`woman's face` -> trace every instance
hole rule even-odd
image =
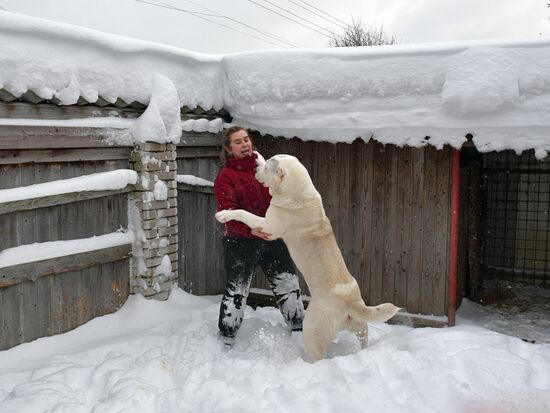
[[[230,143],[229,148],[226,148],[227,153],[237,158],[240,158],[251,155],[253,146],[251,141],[246,130],[240,130],[233,133],[230,138]]]

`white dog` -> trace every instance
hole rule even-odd
[[[320,195],[314,186],[306,169],[295,157],[287,155],[277,155],[266,161],[259,155],[256,177],[264,186],[269,187],[272,200],[264,218],[255,215],[243,210],[223,210],[214,215],[219,222],[238,220],[253,228],[271,234],[273,239],[282,238],[286,244],[293,260],[303,275],[310,291],[311,299],[303,324],[303,330],[305,346],[314,360],[323,358],[327,345],[343,330],[348,330],[356,333],[363,349],[368,345],[368,331],[367,322],[385,322],[396,314],[399,308],[389,303],[371,307],[365,305],[357,283],[348,270],[334,236],[331,225],[325,213]]]

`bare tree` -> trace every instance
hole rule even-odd
[[[365,46],[386,45],[390,45],[398,43],[397,38],[392,34],[389,38],[384,31],[383,26],[378,27],[365,25],[361,20],[357,20],[352,18],[351,23],[344,28],[341,33],[333,32],[328,45],[331,47],[344,47]]]

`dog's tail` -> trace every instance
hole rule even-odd
[[[351,316],[365,321],[366,322],[377,323],[381,323],[386,321],[393,317],[400,309],[400,308],[390,303],[386,303],[375,306],[368,306],[364,304],[361,299],[361,301],[357,301],[350,305],[351,312]]]

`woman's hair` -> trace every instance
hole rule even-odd
[[[238,126],[232,126],[224,131],[221,136],[221,142],[222,146],[219,157],[221,166],[224,166],[228,155],[226,151],[230,149],[231,139],[233,134],[242,130],[246,131],[246,129],[242,127]],[[254,145],[252,145],[252,149],[255,150]]]

